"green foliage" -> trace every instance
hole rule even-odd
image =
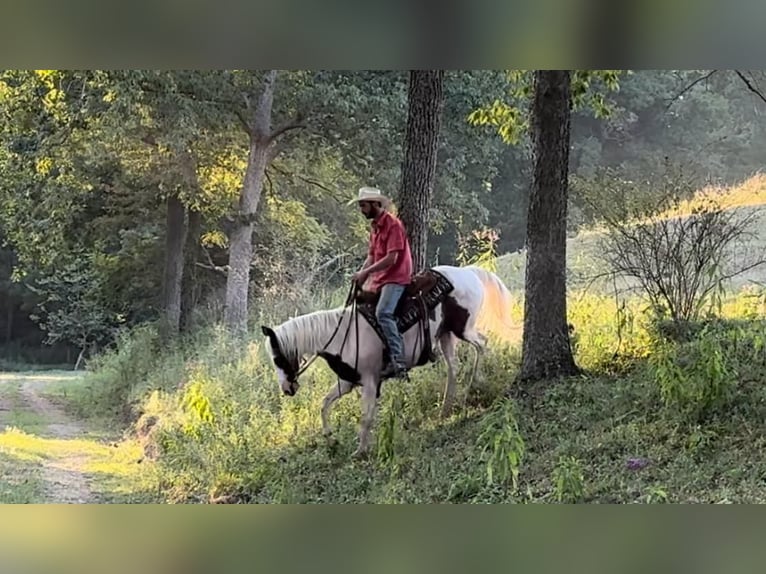
[[[190,421],[184,429],[186,433],[192,433],[197,431],[197,425],[204,425],[213,424],[215,420],[211,408],[210,399],[204,394],[203,390],[204,386],[202,381],[197,380],[187,385],[181,399],[182,408],[190,417]]]
[[[493,272],[497,272],[497,260],[496,244],[498,240],[498,235],[495,230],[484,228],[485,229],[476,230],[464,237],[460,236],[458,244],[457,263],[462,266],[473,265],[486,269]]]
[[[41,296],[41,301],[37,304],[41,314],[32,316],[48,334],[47,343],[52,344],[62,341],[70,343],[80,349],[84,349],[93,344],[101,344],[111,340],[117,329],[124,320],[118,313],[110,312],[108,297],[100,276],[96,274],[93,263],[85,256],[80,260],[74,260],[68,265],[59,267],[56,274],[39,276],[27,286]]]
[[[695,327],[689,327],[681,341],[664,341],[658,345],[649,360],[650,376],[656,381],[665,407],[685,422],[697,424],[716,414],[724,414],[737,395],[742,379],[752,377],[764,362],[764,346],[766,341],[759,324],[729,324],[714,320]]]
[[[507,488],[510,482],[513,491],[517,491],[519,470],[525,454],[525,444],[520,432],[515,412],[516,408],[512,400],[505,400],[498,403],[482,420],[481,431],[478,437],[477,445],[481,450],[481,454],[486,466],[486,479],[489,484],[500,484]]]
[[[627,373],[648,356],[653,338],[650,321],[644,316],[640,302],[634,299],[620,300],[608,295],[574,292],[568,304],[568,317],[575,330],[569,335],[576,343],[573,352],[579,365],[586,370],[619,374]]]
[[[111,417],[123,423],[134,419],[135,414],[133,410],[145,396],[150,380],[160,378],[173,363],[173,357],[170,353],[160,354],[160,341],[156,328],[148,325],[135,328],[129,332],[124,331],[119,334],[113,347],[92,358],[88,363],[88,373],[85,380],[86,395],[84,400],[91,404],[89,408],[82,407],[83,414]]]
[[[517,70],[508,73],[512,88],[509,90],[510,102],[495,100],[490,105],[476,109],[468,115],[467,120],[472,125],[493,127],[505,143],[513,145],[518,144],[529,128],[529,122],[526,111],[521,110],[527,107],[532,95],[532,72]],[[618,91],[620,70],[575,70],[571,77],[571,90],[573,106],[577,109],[585,107],[591,109],[596,118],[604,118],[609,117],[611,109],[601,90]]]
[[[649,491],[644,498],[644,501],[648,504],[662,504],[668,502],[668,495],[665,489],[658,486],[654,486],[649,489]]]
[[[389,466],[395,468],[397,433],[402,431],[398,419],[402,416],[408,414],[404,412],[405,402],[401,388],[391,390],[390,394],[391,396],[386,405],[380,412],[379,419],[379,430],[377,436],[377,458],[380,464]]]
[[[489,126],[495,128],[505,143],[510,144],[518,144],[523,134],[527,132],[529,125],[524,113],[518,109],[498,100],[496,100],[487,107],[478,109],[470,113],[467,119],[472,125],[481,126]]]
[[[565,503],[575,503],[581,501],[585,492],[585,484],[581,461],[572,456],[560,458],[553,472],[553,481],[555,485],[555,495],[557,501]]]

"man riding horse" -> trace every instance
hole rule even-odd
[[[357,198],[348,203],[357,203],[363,215],[371,221],[371,232],[369,238],[368,255],[360,270],[354,273],[352,278],[361,289],[380,295],[376,307],[376,316],[386,338],[390,352],[389,362],[385,365],[381,374],[382,378],[406,376],[407,370],[403,354],[403,342],[397,326],[394,313],[407,285],[410,283],[413,270],[413,265],[409,241],[403,223],[389,211],[391,200],[380,192],[379,188],[361,187]]]

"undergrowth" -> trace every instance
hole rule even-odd
[[[132,430],[143,443],[146,460],[157,466],[158,489],[169,502],[328,503],[563,503],[766,502],[766,440],[762,426],[766,413],[766,341],[760,316],[761,294],[748,292],[725,301],[719,318],[710,318],[684,329],[678,337],[650,318],[639,301],[617,302],[611,297],[574,293],[569,306],[576,360],[586,375],[548,382],[541,392],[516,400],[507,398],[520,364],[520,349],[495,347],[484,356],[481,375],[469,389],[459,385],[458,406],[453,416],[441,420],[438,409],[447,369],[439,362],[415,370],[409,382],[384,382],[374,432],[375,446],[369,459],[355,461],[350,455],[356,446],[360,400],[355,391],[337,402],[331,420],[338,443],[328,444],[322,436],[319,415],[322,398],[336,380],[323,361],[316,361],[302,377],[303,386],[295,397],[283,397],[260,337],[237,343],[212,326],[174,349],[161,351],[154,330],[148,327],[125,337],[115,351],[98,359],[84,404],[98,404],[132,420]],[[474,352],[464,345],[459,348],[460,380],[466,380]]]

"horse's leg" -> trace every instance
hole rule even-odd
[[[353,386],[349,381],[339,380],[338,383],[333,385],[325,397],[322,404],[321,415],[323,431],[324,436],[329,440],[332,435],[332,430],[330,426],[329,419],[330,414],[333,404],[342,396],[350,392]]]
[[[474,359],[468,384],[466,390],[466,396],[470,389],[479,368],[480,359],[486,348],[488,340],[484,335],[479,332],[472,327],[465,330],[462,338],[472,346],[477,351]]]
[[[446,417],[449,413],[452,407],[452,403],[454,399],[456,379],[455,366],[455,351],[457,340],[455,336],[450,332],[446,332],[439,337],[439,343],[447,365],[448,376],[443,397],[441,413],[441,417]]]
[[[374,422],[377,409],[377,382],[375,377],[367,375],[362,377],[361,384],[361,419],[359,441],[358,449],[353,453],[353,457],[360,457],[366,454],[369,450],[369,437],[371,428]]]

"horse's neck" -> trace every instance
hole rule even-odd
[[[315,353],[323,350],[334,333],[333,343],[344,330],[342,325],[338,328],[339,323],[345,315],[345,309],[334,309],[325,311],[319,311],[297,317],[285,323],[281,329],[285,344],[290,346],[298,357]]]

